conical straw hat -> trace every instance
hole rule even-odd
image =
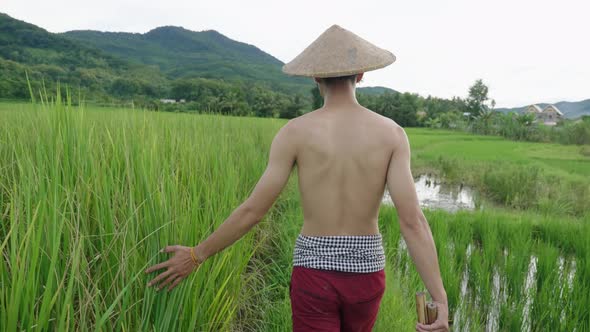
[[[291,75],[314,77],[333,77],[350,75],[382,68],[394,62],[396,58],[391,52],[378,47],[355,34],[335,24],[325,31],[301,53],[288,63],[281,67],[284,73]]]

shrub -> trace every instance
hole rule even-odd
[[[490,198],[497,202],[507,206],[524,209],[535,207],[537,203],[541,189],[541,180],[542,174],[541,169],[537,166],[522,167],[524,168],[510,167],[500,167],[492,168],[485,172],[481,180],[483,189]]]

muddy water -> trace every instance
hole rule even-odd
[[[460,209],[474,210],[476,206],[475,203],[475,191],[470,187],[463,185],[452,185],[447,183],[440,179],[427,174],[423,174],[415,178],[414,181],[417,194],[422,207],[432,209],[443,209],[452,212],[454,212]],[[383,197],[382,204],[392,205],[393,204],[387,189],[386,189]]]

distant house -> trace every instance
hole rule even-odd
[[[558,121],[562,120],[563,114],[555,105],[549,105],[542,109],[537,105],[534,104],[527,107],[524,112],[529,113],[535,114],[536,118],[534,122],[542,123],[545,125],[556,125]]]
[[[533,104],[533,105],[528,106],[526,110],[524,111],[527,113],[533,113],[537,115],[538,114],[542,113],[542,109],[537,105]]]
[[[554,105],[549,105],[544,108],[542,113],[544,117],[544,121],[546,125],[556,125],[558,121],[562,119],[563,115],[563,113]]]

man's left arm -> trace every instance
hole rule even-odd
[[[293,131],[293,124],[291,120],[276,133],[271,145],[267,167],[249,197],[239,206],[230,215],[209,237],[193,248],[199,265],[208,258],[231,245],[243,236],[259,222],[272,206],[288,181],[291,172],[296,160],[296,144]],[[149,282],[148,287],[164,280],[157,288],[160,289],[171,282],[168,290],[172,289],[182,280],[191,273],[196,266],[191,258],[190,247],[177,246],[168,246],[162,251],[170,253],[174,252],[175,256],[166,261],[148,268],[145,272],[149,273],[162,268],[169,268]]]
[[[261,220],[272,206],[282,191],[288,180],[296,158],[296,148],[292,133],[291,123],[288,123],[279,130],[272,142],[267,167],[249,197],[240,205],[232,213],[208,238],[195,247],[195,252],[200,260],[204,260],[222,250],[239,239]]]

